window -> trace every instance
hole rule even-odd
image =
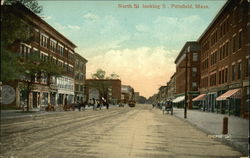
[[[233,52],[237,51],[236,50],[236,36],[234,36],[233,39]]]
[[[223,83],[221,81],[221,75],[222,77],[221,72],[220,70],[219,73],[219,84]]]
[[[225,57],[229,56],[228,55],[229,50],[228,43],[228,41],[225,45]]]
[[[56,52],[56,42],[54,40],[50,40],[50,49],[52,52]]]
[[[228,79],[228,68],[226,68],[225,71],[225,83],[227,83]]]
[[[23,44],[21,44],[20,47],[20,53],[21,57],[28,58],[29,54],[30,54],[31,48]]]
[[[232,65],[232,81],[236,80],[235,79],[236,66],[237,65]]]
[[[221,82],[223,85],[224,81],[224,70],[222,70],[221,73]]]
[[[63,56],[64,52],[64,49],[62,45],[58,45],[58,51],[61,56]]]
[[[238,38],[239,42],[238,44],[239,44],[238,48],[239,46],[239,50],[242,46],[242,37],[243,39],[242,34],[242,29],[239,33],[239,40]]]
[[[241,63],[238,63],[238,68],[237,73],[238,71],[237,75],[238,73],[238,79],[241,79],[241,72],[242,70]]]
[[[246,63],[246,72],[245,73],[247,78],[249,76],[250,64],[250,58],[245,59],[247,60]]]
[[[195,89],[197,88],[197,82],[192,82],[192,88]]]
[[[75,84],[75,91],[79,91],[79,85],[77,84]]]
[[[40,37],[40,45],[44,47],[47,47],[48,45],[48,37],[45,35],[41,34]]]
[[[84,89],[83,85],[80,85],[80,91],[83,92],[84,90]]]
[[[196,77],[197,73],[197,68],[196,67],[192,67],[192,77]]]

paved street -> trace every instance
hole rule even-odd
[[[223,144],[210,138],[204,133],[185,122],[171,115],[162,115],[161,111],[157,109],[152,109],[150,105],[138,105],[134,108],[125,107],[106,109],[95,111],[90,110],[78,112],[79,111],[66,112],[62,112],[49,115],[38,115],[29,120],[19,122],[1,121],[1,156],[8,157],[12,156],[20,158],[100,158],[167,158],[223,158],[239,158],[242,154],[230,147]]]

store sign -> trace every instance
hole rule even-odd
[[[229,85],[229,87],[230,89],[235,88],[237,88],[242,87],[242,83],[236,83],[238,84]]]

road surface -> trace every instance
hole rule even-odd
[[[64,112],[47,115],[43,115],[37,116],[30,120],[15,122],[10,121],[6,122],[2,121],[1,126],[1,132],[0,157],[25,158],[218,158],[239,158],[242,154],[230,147],[223,144],[210,138],[204,133],[196,129],[187,123],[171,115],[163,115],[159,109],[152,109],[150,105],[137,105],[135,108],[123,107],[112,108],[108,110],[104,109],[96,111],[89,110],[80,112],[78,111]]]

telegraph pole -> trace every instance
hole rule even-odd
[[[186,59],[185,66],[185,97],[184,112],[184,117],[186,120],[187,116],[187,98],[188,100],[187,91],[187,85],[188,71],[187,73],[188,69],[188,54],[186,50],[185,55],[186,53],[186,57],[185,61]]]

